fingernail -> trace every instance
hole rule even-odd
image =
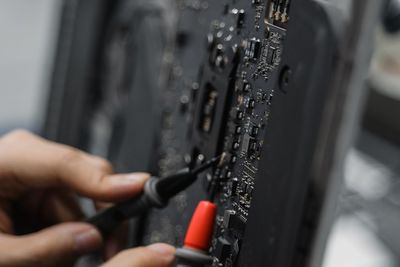
[[[75,236],[75,249],[78,253],[82,254],[86,253],[91,252],[97,249],[101,246],[102,239],[98,231],[94,229],[89,229],[85,231],[80,233]]]
[[[119,184],[141,184],[145,182],[149,177],[149,175],[145,173],[133,173],[129,174],[124,174],[114,175],[114,181]]]
[[[174,260],[175,256],[175,248],[172,246],[166,244],[158,243],[159,244],[154,244],[147,247],[149,249],[157,253],[165,259],[166,261],[171,262]]]

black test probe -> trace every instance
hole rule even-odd
[[[163,178],[151,177],[145,184],[143,193],[133,198],[115,205],[98,213],[92,217],[85,221],[93,225],[101,232],[103,236],[107,236],[122,222],[128,219],[142,214],[152,208],[164,208],[168,203],[169,199],[184,190],[196,181],[198,174],[218,163],[221,165],[225,159],[225,154],[211,159],[193,170],[189,170],[189,168],[185,168],[174,174]]]

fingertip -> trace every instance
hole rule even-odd
[[[123,251],[106,263],[103,267],[125,266],[128,267],[168,267],[172,265],[175,257],[175,248],[169,245],[158,243],[160,244],[155,244],[145,247],[140,247]]]
[[[59,263],[73,260],[78,256],[98,250],[102,244],[102,238],[99,232],[91,225],[83,223],[65,223],[50,227],[35,233],[28,235],[19,237],[14,240],[16,246],[20,246],[20,253],[33,260],[37,260],[40,264],[36,266],[60,266]],[[23,265],[27,267],[31,265]]]
[[[125,199],[130,198],[143,191],[144,183],[149,179],[150,175],[146,173],[130,173],[128,174],[116,174],[107,176],[103,179],[102,184],[101,194],[99,196],[99,200],[108,201],[120,201]]]
[[[136,172],[137,173],[120,174],[116,174],[108,176],[108,178],[111,184],[119,186],[119,185],[126,186],[142,186],[148,180],[150,176],[148,173]]]
[[[103,239],[99,231],[92,225],[85,223],[75,222],[77,223],[66,223],[55,226],[46,230],[58,232],[56,231],[64,232],[62,234],[72,238],[73,245],[72,249],[76,254],[80,255],[97,250],[102,246]]]
[[[74,238],[74,248],[77,254],[85,254],[96,250],[100,248],[103,242],[102,236],[101,235],[98,230],[92,227],[84,231],[77,234]]]
[[[172,246],[167,244],[161,243],[157,243],[148,246],[145,248],[150,250],[153,252],[157,253],[160,258],[166,263],[164,264],[170,264],[174,261],[175,257],[175,248]]]

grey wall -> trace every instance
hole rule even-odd
[[[28,128],[32,130],[38,130],[40,126],[43,112],[52,60],[55,38],[55,33],[57,29],[60,4],[60,0],[0,0],[0,134],[12,128],[19,127]]]

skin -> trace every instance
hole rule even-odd
[[[105,256],[110,256],[116,253],[119,249],[115,240],[103,240],[98,231],[90,225],[76,221],[82,219],[82,213],[76,200],[77,194],[97,201],[99,206],[106,206],[110,203],[120,201],[134,196],[142,191],[144,183],[149,177],[147,173],[114,174],[110,163],[104,159],[90,155],[76,149],[63,145],[47,141],[26,131],[19,130],[10,133],[0,138],[0,267],[5,266],[21,267],[30,266],[69,266],[79,256],[105,247]],[[165,244],[155,244],[150,246],[123,251],[104,264],[105,267],[166,267],[171,265],[174,260],[174,248]],[[123,231],[118,229],[115,236],[124,236]]]

